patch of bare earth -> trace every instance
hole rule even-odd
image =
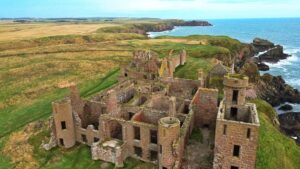
[[[28,143],[28,139],[32,136],[40,131],[45,124],[47,122],[43,122],[37,121],[39,122],[34,122],[27,125],[23,130],[16,132],[12,133],[6,143],[3,150],[3,153],[11,159],[11,165],[16,169],[29,169],[38,168],[39,166],[38,162],[34,159],[33,154],[33,146]]]
[[[195,140],[189,140],[189,142],[186,148],[186,151],[184,159],[185,159],[183,165],[182,169],[212,169],[212,164],[213,150],[212,148],[213,140],[211,137],[211,132],[210,130],[206,128],[202,128],[201,131],[202,131],[203,139],[203,143],[200,142]]]

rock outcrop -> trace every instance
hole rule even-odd
[[[294,88],[287,84],[281,76],[273,76],[269,74],[264,74],[264,75],[260,77],[260,82],[256,85],[256,89],[258,97],[265,100],[271,104],[273,106],[278,106],[282,103],[288,102],[293,103],[300,103],[300,94],[298,90]]]
[[[257,66],[260,71],[269,71],[270,69],[270,67],[264,63],[260,62],[256,64],[258,65]]]
[[[286,113],[278,115],[278,119],[279,119],[281,125],[281,129],[283,129],[284,130],[286,134],[291,135],[299,135],[300,133],[300,112],[288,112],[290,113]]]
[[[289,55],[284,53],[283,51],[283,47],[279,45],[276,45],[274,48],[270,49],[265,53],[259,56],[259,60],[262,62],[270,62],[275,63],[283,59],[285,59],[290,56]]]
[[[193,20],[191,21],[187,21],[177,24],[173,25],[176,26],[212,26],[212,24],[206,21],[201,21]]]
[[[256,38],[252,41],[254,42],[250,45],[253,45],[255,49],[255,51],[256,53],[263,52],[274,47],[275,47],[274,43],[271,42],[267,40],[259,38]]]
[[[293,110],[293,108],[290,104],[286,104],[282,106],[278,109],[284,111],[289,111]]]

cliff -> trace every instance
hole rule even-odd
[[[104,28],[99,29],[97,32],[116,33],[135,33],[140,34],[147,35],[147,32],[158,32],[170,30],[174,29],[175,26],[211,26],[213,25],[206,21],[193,21],[173,20],[166,20],[164,21],[163,21],[155,23],[140,23],[126,24],[121,26]]]

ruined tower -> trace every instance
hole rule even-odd
[[[248,77],[242,75],[236,74],[229,74],[224,77],[224,99],[220,105],[217,118],[216,127],[215,142],[215,146],[214,169],[255,169],[256,151],[258,141],[258,137],[259,121],[257,112],[255,104],[246,103],[245,95],[248,84]]]
[[[158,134],[159,154],[159,169],[173,169],[174,166],[178,157],[177,143],[179,139],[178,140],[180,133],[180,120],[174,117],[164,117],[166,118],[162,118],[159,120],[158,129]]]
[[[76,141],[75,132],[74,120],[72,111],[71,100],[69,99],[65,99],[60,101],[52,103],[54,121],[55,127],[56,125],[55,130],[57,142],[60,147],[69,148],[73,147],[74,146]]]

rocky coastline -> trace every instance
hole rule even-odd
[[[164,23],[153,25],[147,28],[141,29],[140,30],[138,33],[141,34],[148,35],[148,32],[160,32],[173,30],[175,27],[180,26],[213,26],[212,24],[207,21],[203,21],[197,20],[188,21],[178,20],[180,21],[176,21],[168,23]]]
[[[266,63],[276,63],[283,59],[287,59],[290,55],[283,53],[283,47],[279,45],[276,45],[270,41],[258,38],[255,38],[252,43],[246,45],[248,49],[248,55],[244,56],[244,59],[237,65],[242,65],[241,68],[239,69],[246,69],[242,67],[245,67],[249,70],[244,70],[244,72],[248,72],[247,76],[252,77],[252,82],[255,82],[255,90],[258,97],[259,98],[264,100],[271,104],[274,107],[278,106],[287,102],[292,103],[300,103],[300,92],[296,89],[286,83],[282,76],[274,76],[268,73],[261,75],[260,76],[259,71],[266,71],[270,69]],[[246,66],[250,64],[252,66]]]
[[[278,115],[278,118],[282,132],[289,136],[294,138],[300,146],[300,112],[293,112],[293,106],[285,103],[295,103],[300,104],[300,92],[296,89],[286,83],[282,76],[274,76],[268,73],[262,74],[264,75],[259,75],[259,79],[254,87],[258,98],[265,100],[269,103],[274,107],[276,107],[285,104],[278,109],[284,112]],[[262,71],[266,71],[270,69],[266,63],[276,63],[284,59],[286,59],[291,56],[283,52],[283,47],[275,44],[267,40],[257,38],[250,44],[247,45],[250,50],[250,54],[245,62],[249,62],[254,63],[253,65],[257,67],[256,70]],[[255,69],[254,67],[250,69]]]

